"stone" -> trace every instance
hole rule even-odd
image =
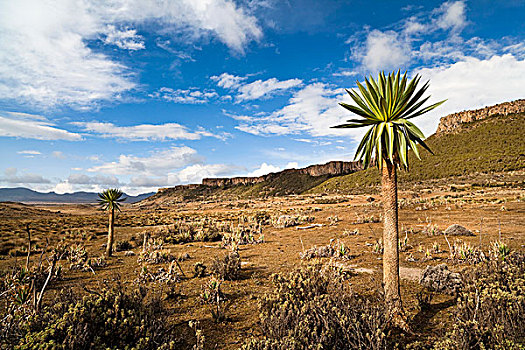
[[[505,115],[525,112],[525,98],[513,101],[499,104],[475,110],[469,110],[451,114],[441,118],[437,129],[436,134],[448,133],[453,132],[461,126],[461,124],[468,123],[479,120],[485,119],[494,115]]]
[[[346,175],[363,169],[360,162],[331,161],[325,164],[319,165],[312,165],[305,168],[295,169],[288,169],[275,173],[271,173],[257,177],[246,177],[224,178],[206,178],[202,180],[202,185],[212,187],[221,187],[235,185],[244,185],[255,184],[273,179],[283,174],[290,174],[295,173],[300,174],[304,174],[316,177],[325,175],[336,176]]]
[[[461,287],[463,283],[461,277],[459,273],[452,272],[448,270],[448,266],[445,264],[441,264],[436,266],[427,266],[423,272],[419,281],[421,285],[431,291],[436,292],[448,294],[452,295],[457,293]]]
[[[452,236],[474,236],[474,235],[471,231],[466,228],[462,226],[457,224],[453,224],[448,227],[444,232],[445,235]]]

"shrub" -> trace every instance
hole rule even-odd
[[[176,347],[179,341],[175,332],[167,326],[167,314],[157,297],[148,298],[146,288],[140,288],[127,293],[119,282],[111,287],[107,285],[81,298],[69,292],[56,299],[54,303],[50,305],[37,314],[32,314],[28,317],[24,327],[25,333],[18,341],[10,344],[8,348],[31,349],[141,349],[170,349]]]
[[[331,257],[343,259],[351,259],[349,248],[347,248],[343,242],[336,241],[332,239],[328,245],[319,247],[315,246],[304,251],[300,253],[301,259],[309,260],[315,258],[320,258]]]
[[[203,291],[200,295],[201,302],[209,307],[212,317],[215,322],[221,322],[227,320],[226,312],[229,307],[230,303],[227,302],[227,298],[222,291],[221,288],[222,281],[215,277],[211,277],[207,284],[203,287]]]
[[[525,337],[525,287],[525,254],[514,253],[503,259],[494,259],[484,262],[473,269],[468,270],[464,276],[464,286],[458,297],[458,303],[454,315],[455,320],[453,328],[444,339],[435,344],[435,349],[516,349],[523,348],[523,341]]]
[[[280,216],[272,218],[271,223],[273,227],[278,228],[285,228],[300,225],[306,223],[310,223],[314,221],[315,219],[314,217],[310,216],[299,215],[295,216],[285,215],[280,215]]]
[[[317,264],[304,267],[287,275],[274,275],[273,280],[275,288],[273,293],[265,295],[260,302],[260,320],[264,339],[253,339],[242,347],[246,350],[265,349],[269,350],[330,349],[386,349],[386,331],[387,319],[384,308],[384,302],[381,297],[365,298],[352,293],[348,284],[336,270]]]
[[[130,242],[126,240],[127,241],[118,241],[116,244],[116,251],[118,252],[131,250],[133,247],[133,246]]]
[[[157,264],[171,262],[177,258],[167,250],[155,250],[153,251],[141,251],[137,260],[139,264],[140,263],[146,263]]]
[[[241,268],[241,260],[238,251],[233,251],[222,257],[216,257],[213,261],[210,267],[210,270],[212,274],[223,280],[236,280],[239,276]]]
[[[144,282],[158,282],[171,283],[180,282],[181,276],[179,273],[178,267],[176,262],[172,261],[167,269],[161,267],[155,272],[151,271],[145,266],[142,267],[137,281]]]
[[[208,267],[201,262],[197,262],[194,266],[194,277],[199,278],[204,277],[206,274],[206,268]]]

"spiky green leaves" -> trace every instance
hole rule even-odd
[[[333,128],[351,128],[370,127],[357,148],[355,159],[362,159],[365,168],[371,165],[375,158],[377,166],[381,167],[383,159],[388,160],[394,164],[408,168],[408,159],[407,154],[410,149],[420,158],[417,144],[421,145],[430,152],[431,151],[424,141],[424,135],[409,119],[425,114],[442,104],[445,100],[423,108],[430,96],[422,98],[429,86],[427,81],[419,90],[418,87],[421,77],[417,74],[409,83],[406,71],[401,78],[399,71],[390,73],[386,76],[381,72],[376,83],[372,76],[365,78],[365,86],[357,81],[358,91],[346,90],[357,106],[344,103],[339,103],[342,107],[362,118],[347,120],[347,123],[336,126]]]
[[[119,189],[107,189],[102,192],[98,194],[99,199],[98,201],[100,206],[105,210],[111,210],[115,209],[120,211],[120,202],[126,201],[126,197],[122,198],[123,192]]]

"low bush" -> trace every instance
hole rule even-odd
[[[119,241],[117,242],[115,247],[117,252],[128,251],[132,249],[133,247],[133,246],[130,242],[126,240],[127,241]]]
[[[118,282],[111,286],[107,285],[90,293],[82,298],[69,292],[63,293],[39,313],[17,313],[22,325],[18,329],[18,336],[5,339],[2,345],[6,348],[23,349],[146,349],[171,349],[176,348],[181,344],[177,333],[168,326],[166,311],[162,306],[159,298],[149,297],[146,288],[140,288],[127,292],[121,284]]]
[[[302,215],[290,216],[292,215],[279,215],[281,216],[274,217],[272,218],[271,223],[273,227],[278,228],[285,228],[313,222],[315,219],[315,217]]]
[[[265,350],[334,349],[387,349],[387,318],[385,312],[383,299],[379,296],[367,298],[352,293],[348,284],[337,270],[318,264],[304,267],[287,275],[274,275],[273,280],[275,288],[273,293],[264,296],[260,302],[260,322],[265,339],[253,339],[242,346],[244,350]]]
[[[329,244],[324,246],[314,246],[300,253],[301,259],[308,260],[316,258],[331,258],[350,259],[351,257],[349,248],[342,242],[334,240],[331,240]]]
[[[514,253],[505,256],[505,259],[493,259],[485,261],[473,269],[469,269],[464,276],[464,285],[458,297],[458,302],[454,315],[455,322],[452,330],[448,332],[445,338],[435,344],[434,349],[438,350],[459,349],[502,349],[523,349],[525,342],[525,274],[525,253]]]
[[[210,271],[212,275],[214,275],[223,280],[235,280],[239,278],[241,267],[241,260],[238,251],[233,251],[222,257],[216,257],[213,261],[210,267]]]

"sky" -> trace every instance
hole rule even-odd
[[[337,103],[351,101],[344,88],[353,88],[367,76],[400,69],[430,81],[430,103],[448,99],[444,105],[414,121],[428,135],[433,134],[442,115],[525,97],[525,0],[428,1],[300,0],[107,0],[0,0],[0,187],[25,187],[44,192],[100,191],[115,186],[132,195],[181,184],[198,183],[205,177],[252,176],[334,160],[352,160],[362,130],[346,130],[329,128],[353,117]]]

